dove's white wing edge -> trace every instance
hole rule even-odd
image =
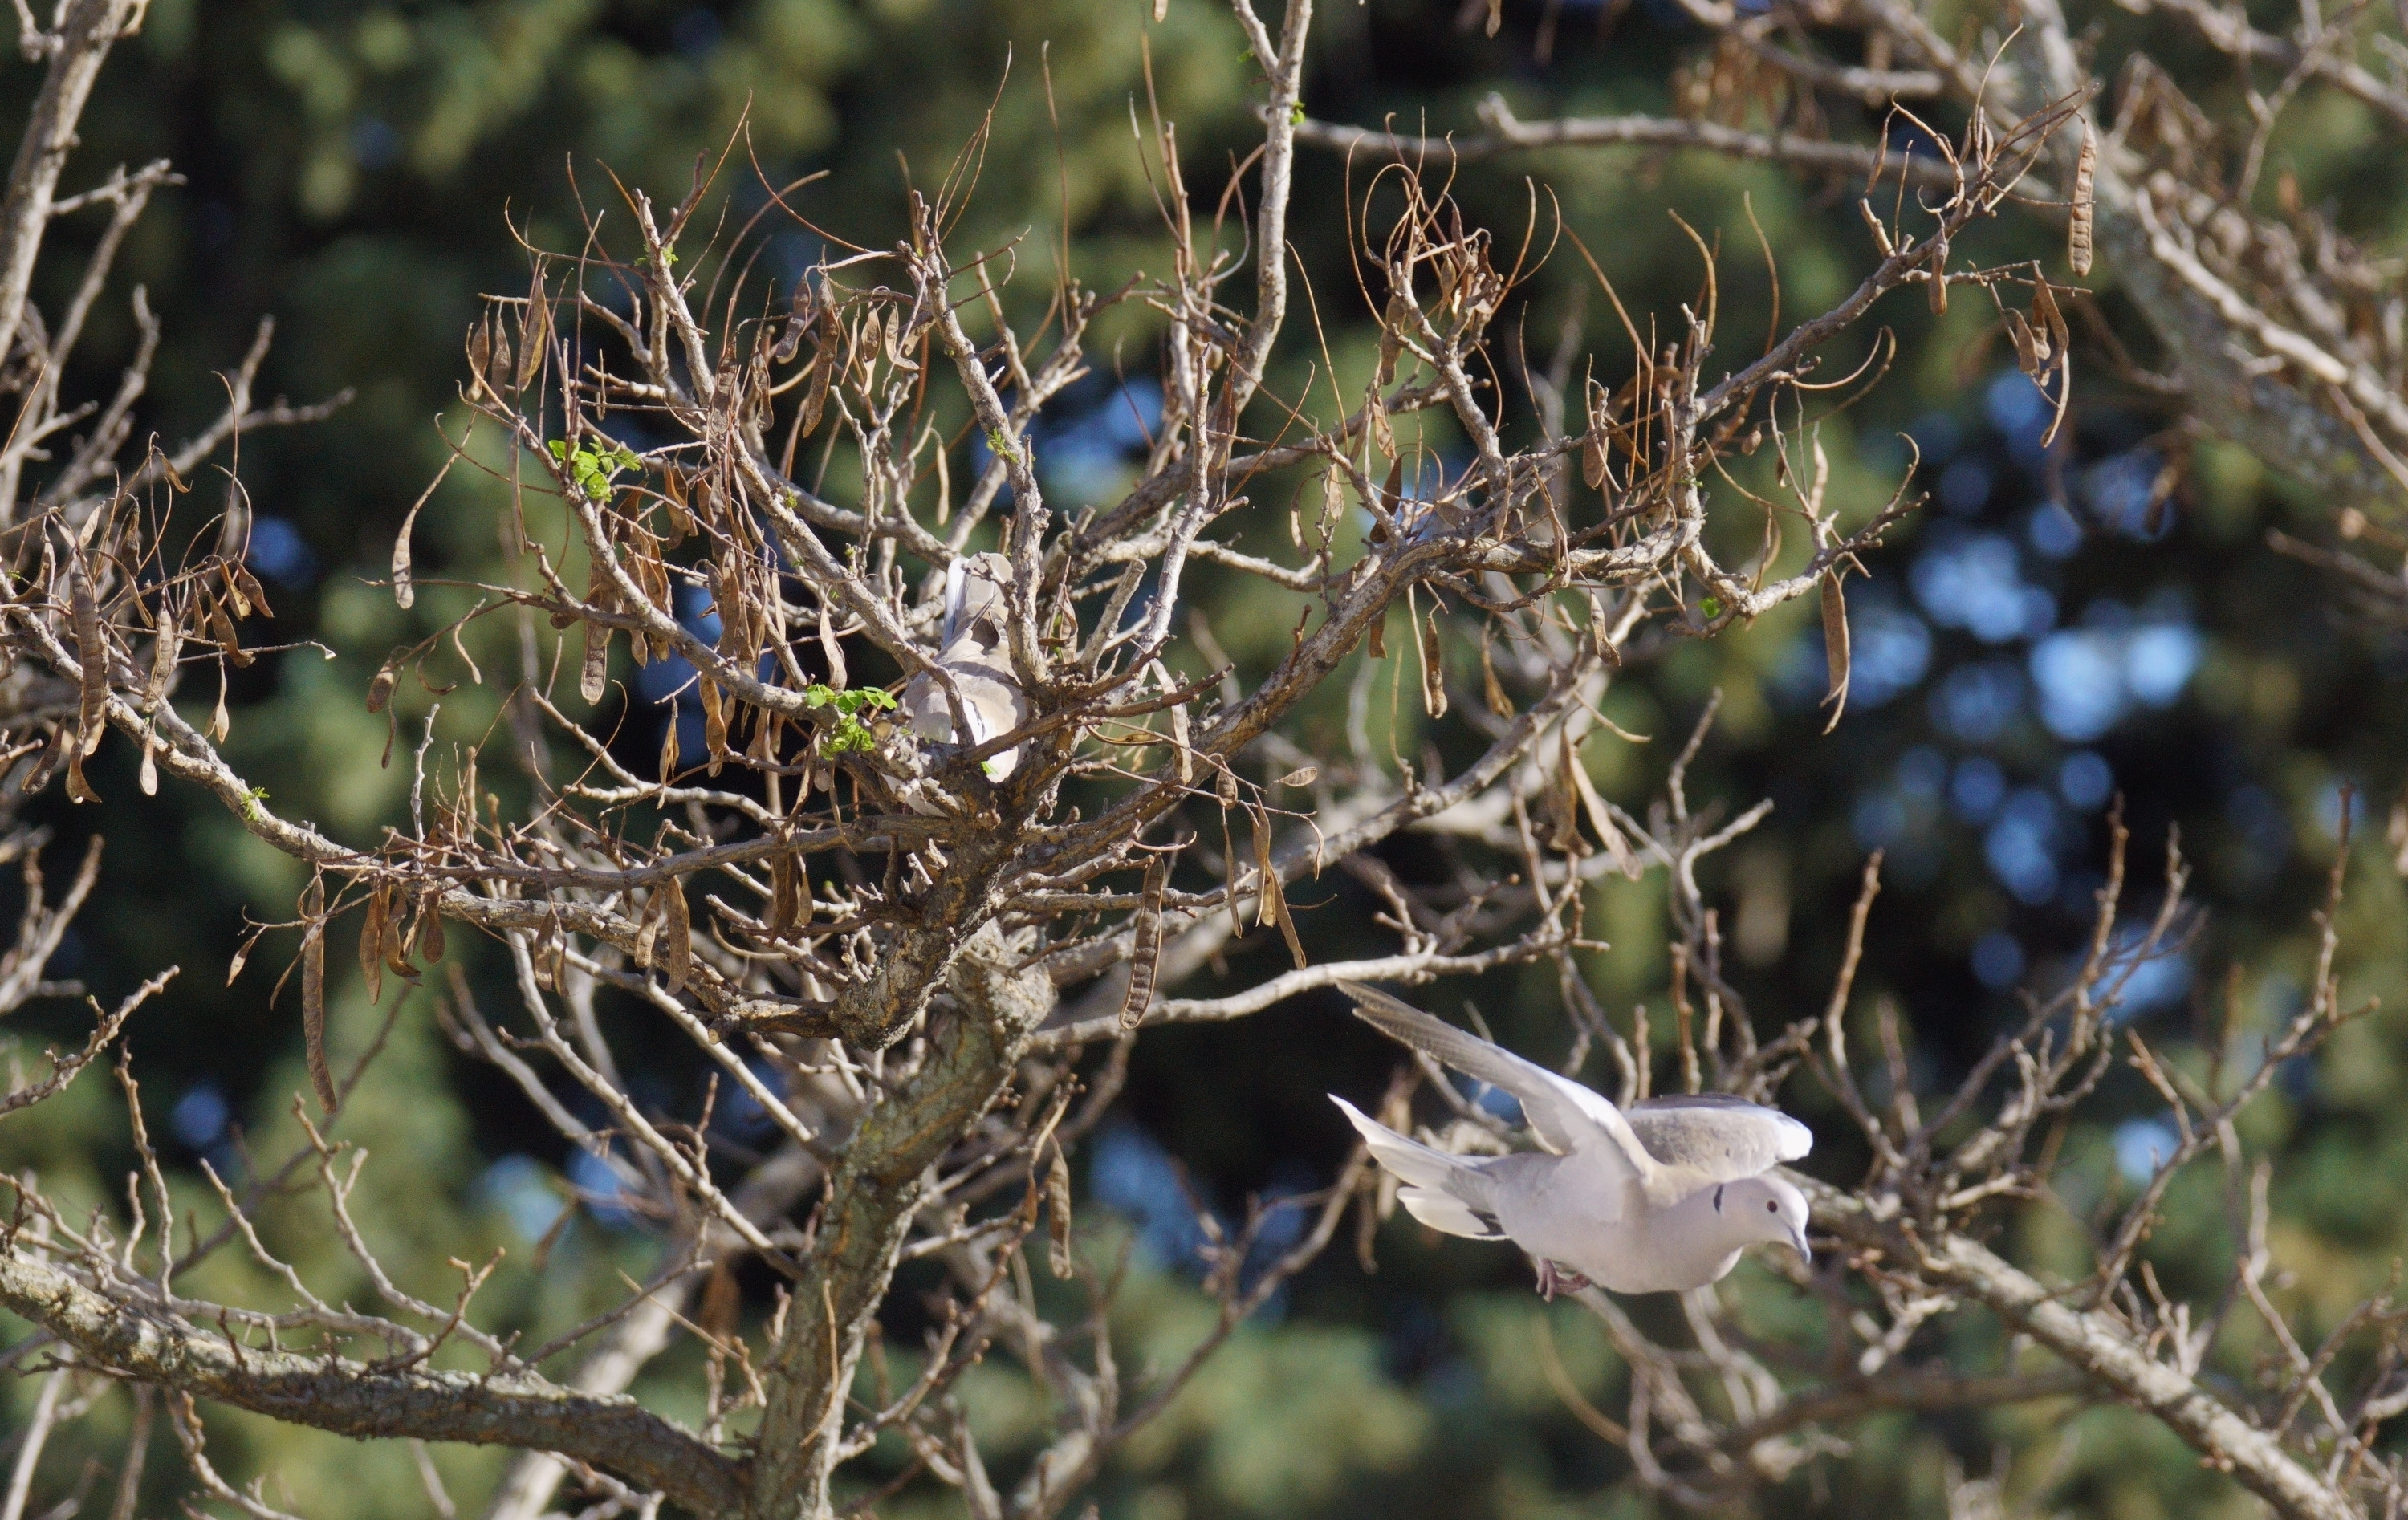
[[[1545,1138],[1568,1140],[1567,1149],[1592,1153],[1630,1169],[1653,1197],[1663,1172],[1613,1102],[1593,1090],[1365,983],[1342,980],[1336,984],[1365,1011],[1381,1016],[1368,1022],[1403,1042],[1512,1094]]]

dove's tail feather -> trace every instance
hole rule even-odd
[[[950,644],[957,635],[967,591],[967,560],[957,557],[948,566],[944,590],[940,644]]]
[[[1464,1197],[1467,1192],[1481,1197],[1486,1180],[1478,1168],[1461,1158],[1420,1143],[1369,1117],[1345,1099],[1330,1095],[1362,1137],[1378,1163],[1406,1184],[1397,1197],[1418,1221],[1441,1232],[1473,1239],[1501,1239],[1502,1231],[1495,1218]]]
[[[1398,1189],[1398,1199],[1414,1218],[1429,1227],[1449,1235],[1475,1239],[1503,1239],[1503,1232],[1496,1221],[1455,1197],[1422,1187],[1410,1185]]]

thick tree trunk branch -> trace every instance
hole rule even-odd
[[[0,1304],[55,1335],[98,1370],[351,1437],[408,1437],[549,1451],[618,1473],[704,1516],[732,1513],[743,1502],[745,1466],[627,1398],[580,1394],[527,1372],[480,1374],[418,1368],[395,1369],[335,1357],[239,1346],[223,1336],[103,1295],[64,1271],[12,1251],[0,1255]]]
[[[931,1037],[931,1046],[912,1080],[870,1111],[832,1176],[814,1249],[794,1295],[767,1379],[768,1397],[744,1512],[750,1520],[824,1520],[830,1513],[829,1485],[841,1442],[844,1405],[867,1327],[883,1300],[909,1226],[925,1194],[932,1169],[994,1101],[1054,1001],[1053,983],[1041,969],[1021,967],[1026,954],[990,925],[974,933],[953,964],[948,984],[961,1011]]]
[[[2208,1464],[2229,1473],[2290,1520],[2363,1520],[2358,1507],[2293,1457],[2273,1433],[2258,1427],[2194,1379],[2157,1357],[2105,1314],[2075,1309],[2063,1290],[2055,1290],[1978,1243],[1952,1231],[1926,1240],[1896,1220],[1876,1220],[1862,1199],[1799,1177],[1813,1202],[1814,1226],[1976,1299],[2092,1381],[2102,1393],[2147,1412],[2196,1450]]]
[[[77,139],[76,130],[92,88],[111,47],[141,9],[140,0],[71,0],[55,33],[46,35],[51,59],[9,176],[5,203],[0,203],[0,357],[12,348],[51,212],[57,183]]]

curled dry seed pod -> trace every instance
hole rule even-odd
[[[707,678],[698,678],[696,684],[704,716],[705,755],[709,775],[717,776],[728,755],[726,702],[716,682]]]
[[[1623,665],[1619,650],[1613,639],[1612,630],[1601,598],[1594,592],[1588,595],[1588,628],[1593,647],[1599,659],[1610,668],[1618,668]]]
[[[580,691],[582,697],[589,704],[599,703],[607,689],[609,647],[611,628],[590,620],[584,624],[584,653],[580,669]]]
[[[1182,786],[1191,784],[1194,779],[1195,757],[1190,739],[1190,726],[1187,704],[1179,702],[1170,709],[1171,738],[1175,753],[1175,763],[1178,781]]]
[[[1427,639],[1420,638],[1418,627],[1416,641],[1421,656],[1426,712],[1433,719],[1442,718],[1449,710],[1438,615],[1435,607],[1428,615]]]
[[[448,947],[439,909],[440,888],[429,887],[419,898],[411,940],[419,957],[430,964],[441,962]]]
[[[383,948],[386,920],[389,909],[388,888],[380,884],[370,893],[365,911],[358,946],[358,959],[374,1005],[380,1000],[383,971]]]
[[[2069,227],[2068,253],[2071,269],[2077,278],[2087,277],[2092,267],[2094,251],[2095,177],[2098,149],[2086,121],[2078,127],[2083,135],[2077,160]]]
[[[520,351],[514,382],[514,389],[523,390],[534,378],[540,366],[550,339],[551,313],[540,262],[534,268],[527,303],[520,317]]]
[[[2070,327],[2045,277],[2036,277],[2032,308],[2032,319],[2039,336],[2045,338],[2040,349],[2043,364],[2053,357],[2062,359],[2070,351]]]
[[[1559,853],[1580,858],[1594,852],[1578,831],[1582,794],[1579,776],[1580,764],[1574,744],[1567,742],[1558,745],[1558,765],[1545,790],[1546,813],[1552,828],[1547,846]]]
[[[204,595],[204,600],[208,624],[223,653],[236,667],[248,667],[253,661],[253,656],[241,646],[237,628],[223,601],[212,595]]]
[[[247,607],[242,615],[246,617],[253,615],[272,619],[275,614],[265,595],[262,585],[247,565],[237,562],[228,567],[227,577],[230,583],[239,594]]]
[[[1402,351],[1402,336],[1412,318],[1412,307],[1400,283],[1392,294],[1382,316],[1375,379],[1376,387],[1383,388],[1394,382],[1398,360]]]
[[[1833,730],[1844,711],[1851,675],[1851,643],[1840,567],[1835,565],[1822,579],[1820,589],[1820,608],[1828,672],[1828,685],[1824,702],[1832,709],[1825,732]]]
[[[324,987],[325,972],[323,876],[314,874],[300,904],[306,921],[302,952],[302,986],[306,1059],[311,1082],[323,1113],[333,1114],[339,1103],[326,1056]]]
[[[399,900],[396,890],[395,898],[388,902],[387,911],[382,920],[380,950],[386,968],[413,984],[417,983],[417,970],[410,961],[404,928],[407,904]]]
[[[796,926],[801,919],[802,893],[798,886],[802,874],[795,855],[781,853],[772,858],[771,866],[771,891],[767,925],[773,935],[783,935]]]
[[[407,610],[414,605],[413,559],[411,538],[416,517],[441,480],[439,474],[435,484],[431,484],[412,505],[397,531],[391,557],[390,566],[393,594],[397,607]]]
[[[665,908],[665,888],[656,884],[651,891],[645,903],[631,952],[632,962],[639,968],[650,969],[654,966],[656,949],[663,925],[663,911]]]
[[[19,787],[22,795],[32,796],[40,792],[48,783],[64,759],[65,752],[76,743],[74,732],[63,724],[50,729],[48,742],[33,766],[26,770]]]
[[[1493,647],[1490,639],[1484,638],[1481,650],[1484,698],[1491,713],[1501,718],[1512,718],[1515,710],[1498,678],[1493,660]]]
[[[1929,308],[1934,315],[1945,314],[1948,304],[1946,267],[1950,250],[1948,239],[1943,231],[1933,237],[1928,282]]]
[[[690,911],[681,882],[672,879],[657,889],[663,898],[662,935],[657,953],[658,963],[665,975],[668,991],[673,994],[682,991],[690,975],[692,963]]]
[[[1149,858],[1140,897],[1128,980],[1119,1023],[1125,1033],[1136,1028],[1151,1003],[1157,978],[1162,939],[1161,907],[1167,881],[1167,868],[1159,855]]]
[[[824,596],[818,607],[816,629],[818,641],[828,668],[828,684],[839,691],[849,687],[849,670],[840,641],[835,634],[829,606]]]
[[[183,636],[180,610],[172,607],[163,607],[152,649],[151,667],[143,695],[144,712],[153,712],[165,698],[175,673]]]
[[[376,673],[370,683],[366,699],[366,710],[371,716],[385,709],[396,685],[399,665],[408,652],[406,646],[395,649]]]
[[[108,647],[89,570],[81,550],[69,546],[70,609],[80,676],[79,726],[68,758],[68,795],[77,803],[100,800],[83,775],[82,760],[95,751],[105,729],[108,684]]]
[[[1067,1280],[1074,1274],[1075,1263],[1071,1251],[1072,1215],[1072,1194],[1070,1173],[1059,1144],[1054,1147],[1052,1159],[1047,1172],[1045,1194],[1048,1215],[1048,1266],[1053,1276],[1059,1280]]]
[[[2016,352],[2018,367],[2027,376],[2036,379],[2042,374],[2042,366],[2034,333],[2022,313],[2009,308],[2004,314],[2004,326]]]
[[[1272,832],[1267,811],[1258,808],[1253,810],[1253,838],[1257,876],[1257,925],[1269,926],[1276,923],[1278,915],[1273,902],[1276,882],[1272,848]]]
[[[687,503],[687,483],[684,472],[672,466],[664,468],[664,494],[670,530],[667,544],[672,550],[695,533],[696,524]]]
[[[1296,969],[1302,970],[1308,967],[1309,961],[1284,895],[1283,883],[1278,873],[1274,871],[1266,876],[1266,886],[1283,938],[1290,950]]]
[[[810,380],[801,415],[800,436],[807,438],[815,431],[820,423],[834,373],[840,361],[842,332],[833,304],[821,307],[818,349],[810,366]]]
[[[781,364],[790,363],[795,357],[804,333],[811,323],[813,316],[810,296],[807,286],[798,286],[792,296],[789,316],[770,354],[772,361]]]

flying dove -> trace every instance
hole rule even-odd
[[[1653,1098],[1622,1110],[1598,1093],[1369,986],[1341,981],[1360,1017],[1393,1039],[1516,1097],[1543,1152],[1481,1157],[1450,1154],[1398,1134],[1332,1094],[1380,1165],[1404,1183],[1397,1197],[1417,1220],[1439,1231],[1466,1238],[1512,1240],[1531,1255],[1542,1296],[1596,1285],[1625,1294],[1689,1290],[1721,1280],[1751,1243],[1785,1243],[1809,1259],[1808,1206],[1800,1190],[1770,1169],[1808,1154],[1812,1131],[1786,1114],[1723,1094]]]

